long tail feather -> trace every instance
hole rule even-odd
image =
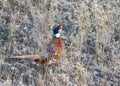
[[[23,59],[34,59],[32,60],[37,59],[41,58],[40,57],[40,55],[36,54],[38,55],[29,55],[17,56],[13,56],[10,58],[14,58]]]
[[[38,54],[34,55],[29,55],[17,56],[13,56],[10,58],[16,59],[20,59],[29,60],[39,64],[47,63],[48,62],[48,58],[44,58],[42,57]]]

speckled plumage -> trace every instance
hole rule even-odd
[[[62,40],[60,36],[60,31],[62,28],[62,26],[58,24],[59,25],[55,25],[53,28],[53,37],[51,41],[47,46],[43,53],[40,55],[39,54],[33,55],[19,56],[14,56],[11,58],[17,58],[26,59],[30,59],[34,62],[40,64],[48,63],[48,65],[57,64],[57,63],[60,58],[62,54],[63,45]]]
[[[39,63],[44,63],[49,60],[46,59],[52,60],[56,60],[57,62],[60,58],[62,54],[63,44],[62,45],[62,40],[59,36],[59,38],[53,38],[50,44],[48,44],[46,49],[46,53],[45,52],[42,57],[43,61],[41,59],[42,62]],[[45,55],[45,53],[46,54],[46,58]]]

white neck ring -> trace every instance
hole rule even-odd
[[[58,34],[53,34],[53,37],[54,35],[57,39],[58,38],[60,37],[60,33],[56,33]]]

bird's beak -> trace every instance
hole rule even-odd
[[[61,34],[62,30],[62,29],[60,29],[59,31]]]

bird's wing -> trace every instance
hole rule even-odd
[[[49,44],[48,43],[47,48],[46,50],[48,54],[48,58],[49,56],[50,58],[55,56],[53,55],[56,55],[58,50],[58,47],[54,44]]]

